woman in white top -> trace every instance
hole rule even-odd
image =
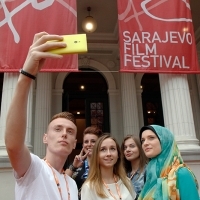
[[[81,200],[101,200],[99,199],[108,200],[135,200],[136,194],[132,187],[130,180],[127,178],[126,173],[123,167],[122,158],[120,149],[119,145],[115,139],[109,135],[105,134],[98,139],[95,144],[92,155],[89,174],[87,179],[84,183],[82,187],[81,194]]]

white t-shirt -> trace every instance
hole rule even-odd
[[[45,161],[41,159],[37,156],[33,154],[31,154],[31,164],[29,168],[23,177],[17,179],[17,175],[14,171],[14,175],[16,179],[15,192],[15,199],[18,200],[61,200],[60,194],[53,175],[51,168],[47,165]],[[70,200],[78,200],[78,191],[77,186],[74,180],[70,177],[66,175],[66,178],[69,186],[70,194]],[[66,183],[64,177],[65,176],[54,169],[53,169],[59,181],[61,188],[63,200],[68,200],[68,196],[67,192]]]
[[[114,199],[110,194],[106,188],[104,187],[106,194],[109,197],[103,198],[99,197],[94,190],[93,191],[90,187],[90,185],[88,181],[87,183],[83,184],[81,191],[81,200],[112,200]],[[117,183],[119,187],[120,192],[122,199],[123,200],[134,200],[136,196],[136,192],[135,194],[134,190],[132,196],[129,191],[125,186],[121,180],[120,179]],[[115,183],[111,184],[107,184],[112,193],[119,199],[118,194],[117,192]]]

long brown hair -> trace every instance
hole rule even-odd
[[[103,183],[101,173],[99,162],[99,154],[102,142],[106,139],[110,138],[111,139],[116,143],[116,145],[118,153],[118,159],[114,166],[113,173],[121,179],[124,184],[131,194],[133,194],[133,191],[132,186],[129,180],[126,175],[126,173],[124,169],[122,161],[122,157],[120,147],[116,140],[116,139],[109,135],[105,134],[102,136],[97,140],[93,149],[93,151],[91,159],[90,168],[89,172],[88,177],[84,183],[85,185],[87,182],[89,183],[91,188],[96,191],[97,195],[102,198],[106,198],[107,196],[103,187]]]
[[[121,146],[122,156],[124,165],[126,172],[127,173],[132,171],[131,162],[127,160],[125,156],[124,155],[124,147],[125,141],[131,138],[133,139],[139,151],[139,157],[140,161],[139,168],[139,173],[143,172],[144,169],[148,161],[148,159],[145,155],[141,145],[140,139],[137,137],[133,135],[127,135],[124,139]]]

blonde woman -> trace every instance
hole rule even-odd
[[[135,200],[136,194],[133,188],[129,179],[127,178],[126,173],[123,167],[121,153],[119,145],[115,139],[109,135],[102,135],[97,141],[93,149],[91,161],[89,174],[87,179],[84,183],[82,187],[81,194],[81,200],[100,200],[102,199],[107,200],[113,199],[114,200]]]

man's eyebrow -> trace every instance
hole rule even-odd
[[[63,125],[57,124],[55,125],[53,126],[55,127],[63,127]]]
[[[52,127],[54,128],[63,128],[67,130],[69,130],[75,132],[77,131],[72,127],[65,127],[65,125],[61,124],[57,124]]]
[[[59,128],[64,129],[65,128],[64,125],[60,124],[56,124],[58,125],[54,125],[53,128]]]

